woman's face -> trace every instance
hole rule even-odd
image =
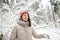
[[[25,12],[22,16],[22,20],[24,21],[28,21],[28,14],[26,13]]]

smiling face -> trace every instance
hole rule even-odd
[[[29,27],[31,27],[31,22],[30,17],[28,12],[24,12],[20,14],[20,19],[18,19],[26,22],[29,22]]]
[[[22,20],[24,21],[28,21],[28,14],[26,13],[25,12],[22,16]]]

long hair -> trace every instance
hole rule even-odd
[[[29,16],[28,12],[26,12],[28,15],[28,17],[29,27],[31,27],[31,23],[30,16]],[[22,16],[24,15],[21,15],[19,19],[20,20],[22,20],[23,22]]]

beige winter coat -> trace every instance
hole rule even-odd
[[[12,30],[10,37],[10,40],[32,40],[32,35],[36,38],[42,38],[44,36],[40,35],[36,34],[36,33],[33,28],[28,26],[29,25],[28,22],[26,22],[19,20]]]

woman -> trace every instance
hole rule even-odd
[[[36,38],[45,38],[45,36],[40,34],[38,35],[31,26],[31,21],[29,15],[29,13],[25,11],[25,12],[20,13],[19,21],[17,23],[14,27],[12,31],[10,36],[10,40],[32,40],[32,35]]]

